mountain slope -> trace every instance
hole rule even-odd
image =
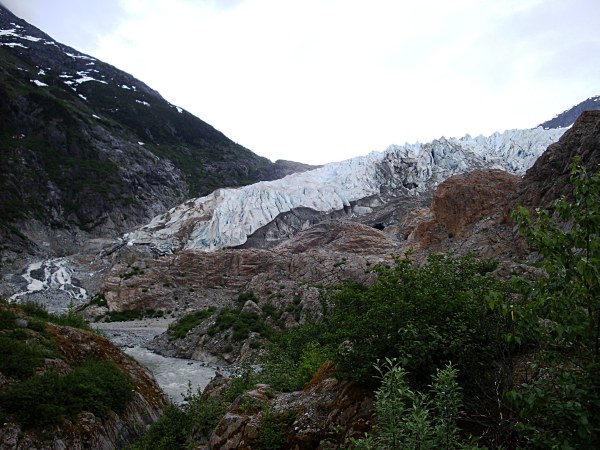
[[[232,141],[208,124],[164,100],[158,93],[130,75],[102,62],[56,42],[42,32],[0,6],[0,220],[3,225],[35,219],[53,228],[70,227],[83,229],[97,235],[116,235],[155,216],[190,196],[205,195],[222,186],[239,186],[266,179],[273,179],[306,167],[285,162],[275,164]]]
[[[600,96],[595,96],[587,99],[580,103],[557,115],[553,118],[539,125],[541,127],[545,129],[568,127],[572,125],[583,111],[600,110]]]

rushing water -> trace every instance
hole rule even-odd
[[[153,337],[165,331],[170,320],[164,319],[149,319],[125,322],[97,323],[92,326],[102,331],[114,344],[123,348],[124,352],[131,356],[149,369],[153,374],[159,385],[174,403],[179,404],[183,403],[184,397],[191,388],[191,392],[195,393],[204,388],[215,374],[216,367],[199,361],[179,358],[164,357],[148,350],[145,346]]]
[[[154,375],[158,383],[163,390],[174,403],[178,404],[183,402],[185,397],[189,392],[194,393],[202,391],[213,377],[215,373],[215,367],[209,366],[202,362],[177,358],[164,357],[152,352],[145,348],[136,346],[124,349],[126,353],[134,358],[149,369]]]
[[[164,332],[171,320],[165,319],[148,319],[135,321],[107,323],[98,323],[91,325],[99,330],[116,345],[149,369],[153,374],[159,385],[174,403],[181,404],[190,390],[193,394],[204,388],[215,374],[216,367],[194,360],[164,357],[152,352],[144,346],[157,335]],[[77,305],[86,301],[89,295],[77,278],[77,274],[65,257],[31,263],[18,280],[19,292],[13,295],[10,300],[17,303],[25,300],[34,301],[44,306],[50,313],[64,313],[70,304]]]

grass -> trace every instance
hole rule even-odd
[[[190,314],[183,316],[169,326],[167,331],[169,339],[181,339],[185,337],[190,330],[198,326],[208,318],[215,312],[216,309],[213,305],[212,307],[194,312]]]
[[[159,318],[164,316],[164,312],[159,310],[149,309],[131,309],[120,311],[111,311],[106,314],[102,316],[106,322],[116,322],[137,320],[147,318]]]

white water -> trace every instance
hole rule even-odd
[[[215,375],[215,367],[209,366],[204,363],[198,361],[176,358],[164,357],[152,352],[145,348],[138,346],[124,349],[124,352],[131,356],[150,370],[153,374],[162,390],[166,393],[172,402],[176,404],[181,404],[188,393],[194,393],[201,392]]]
[[[165,357],[152,352],[145,347],[155,336],[166,331],[171,319],[146,319],[126,322],[95,323],[91,325],[102,332],[108,339],[151,371],[161,388],[174,404],[181,404],[191,387],[191,393],[201,392],[214,376],[217,367],[200,361],[179,358]]]

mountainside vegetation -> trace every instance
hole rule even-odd
[[[35,304],[25,304],[21,306],[8,305],[3,299],[0,305],[0,372],[3,378],[2,388],[0,392],[0,417],[5,421],[13,417],[26,428],[41,429],[48,426],[62,423],[66,419],[74,420],[81,411],[88,411],[100,417],[106,417],[110,410],[121,414],[133,396],[133,385],[130,376],[117,367],[113,361],[88,359],[77,362],[60,350],[60,343],[48,328],[50,323],[80,327],[89,330],[87,323],[71,312],[63,316],[51,315]]]

